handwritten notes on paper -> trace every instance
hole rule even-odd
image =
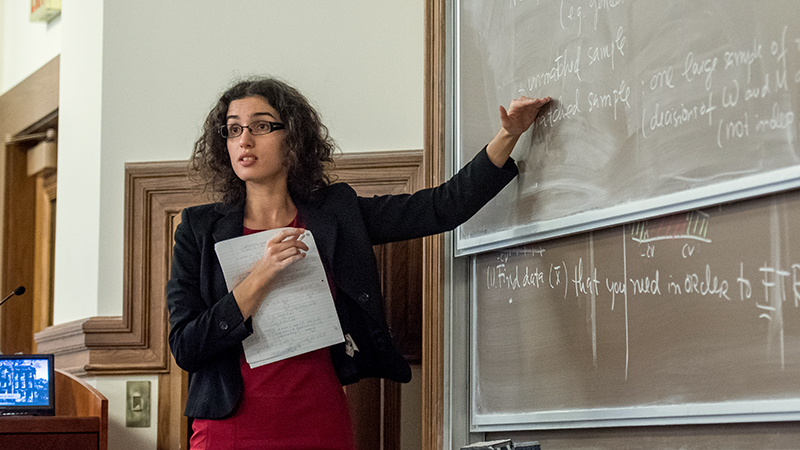
[[[243,341],[246,359],[252,368],[339,343],[344,341],[341,328],[322,262],[311,232],[306,230],[301,239],[306,243],[309,249],[304,258],[292,264],[282,271],[253,318],[254,333]],[[223,241],[216,244],[215,249],[222,267],[228,289],[232,291],[250,272],[252,268],[262,256],[267,241],[282,229],[275,229]]]

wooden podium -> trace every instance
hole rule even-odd
[[[14,416],[0,417],[0,449],[42,450],[47,449],[87,449],[108,450],[108,401],[101,393],[76,377],[56,369],[55,374],[55,382],[56,412],[55,416]]]

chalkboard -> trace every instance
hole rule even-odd
[[[800,150],[797,139],[800,123],[795,113],[800,103],[800,2],[793,0],[461,0],[457,5],[456,40],[456,159],[461,165],[470,159],[499,129],[498,107],[521,95],[555,99],[513,152],[523,173],[484,209],[457,231],[456,254],[461,255],[510,246],[788,189],[800,185]]]
[[[622,425],[800,420],[800,191],[795,190],[495,251],[472,256],[472,428],[478,430],[611,426]]]

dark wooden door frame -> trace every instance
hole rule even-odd
[[[11,299],[0,308],[0,350],[4,353],[31,353],[33,342],[33,311],[32,294],[34,279],[35,200],[35,178],[27,176],[27,158],[26,151],[33,144],[26,142],[19,142],[4,146],[3,154],[4,162],[2,281],[0,285],[0,295],[4,296],[20,285],[25,286],[28,291],[22,297]],[[57,119],[58,107],[60,58],[56,57],[41,68],[0,97],[0,137],[5,142],[17,135],[38,131],[51,125]]]
[[[445,240],[441,234],[423,239],[422,345],[422,450],[442,450],[444,443],[444,327],[445,323],[444,304],[444,256]],[[443,182],[445,173],[446,136],[447,52],[447,0],[431,0],[425,2],[425,39],[424,138],[423,159],[424,187],[437,186]]]

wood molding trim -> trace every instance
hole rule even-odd
[[[185,207],[210,201],[207,197],[198,194],[188,177],[185,162],[127,163],[125,169],[125,247],[123,316],[113,317],[94,317],[50,327],[35,335],[40,353],[54,353],[58,369],[72,374],[94,376],[155,374],[159,376],[157,449],[188,448],[188,423],[183,414],[188,383],[187,374],[178,368],[168,349],[168,325],[165,286],[168,279],[173,235],[181,210]],[[419,190],[422,178],[422,150],[353,154],[341,156],[332,172],[338,181],[347,182],[361,195],[378,195]],[[382,400],[377,415],[383,436],[398,437],[399,417],[394,413],[399,410],[400,386],[380,379],[378,394]],[[395,253],[403,253],[413,258],[420,246],[418,240],[411,244],[399,243],[385,246],[379,251],[384,270],[391,272],[406,265],[404,261],[387,263]],[[400,346],[411,361],[420,360],[419,340],[420,332],[410,325],[399,333],[405,338]],[[387,302],[391,302],[394,296],[407,296],[408,286],[395,288],[388,277],[382,277],[387,291]],[[355,397],[365,398],[374,392],[357,384],[349,389]],[[400,448],[398,442],[382,442],[381,448],[388,450]],[[410,308],[397,307],[390,309],[406,315]],[[358,417],[363,420],[368,410],[361,408]],[[404,324],[406,320],[399,318],[395,321]],[[407,274],[407,279],[414,280],[413,275]],[[376,403],[368,398],[367,404]]]
[[[35,336],[39,352],[56,354],[56,365],[60,370],[79,375],[163,374],[170,371],[170,358],[167,339],[168,331],[165,286],[167,280],[173,231],[180,212],[184,207],[209,202],[209,198],[198,193],[187,175],[187,162],[168,162],[128,163],[125,168],[125,196],[124,291],[122,316],[108,317],[95,317],[49,327]],[[338,159],[333,172],[339,180],[350,184],[362,195],[408,192],[419,188],[422,151],[395,151],[344,155]]]
[[[58,110],[60,57],[58,55],[27,78],[0,96],[0,139],[4,140],[8,137],[15,135],[35,125],[40,121]]]
[[[172,243],[172,223],[183,207],[207,202],[208,198],[197,193],[187,176],[187,162],[128,163],[125,167],[125,206],[123,302],[122,316],[108,317],[94,317],[47,328],[36,335],[39,352],[55,353],[57,367],[67,372],[80,375],[158,374],[168,372],[170,363],[167,341],[168,328],[164,287],[168,274],[169,255]]]
[[[423,263],[422,366],[422,450],[439,450],[443,448],[444,422],[444,294],[444,239],[442,235],[423,238]],[[445,156],[446,42],[446,0],[434,0],[426,3],[425,16],[425,131],[423,157],[424,161],[424,182],[426,187],[439,186],[444,180]]]
[[[418,150],[357,153],[344,154],[338,157],[330,170],[333,175],[333,182],[342,182],[350,184],[361,196],[396,194],[407,192],[414,192],[422,187],[422,151]]]
[[[33,302],[32,329],[34,333],[42,330],[51,325],[53,315],[52,302],[54,239],[55,229],[55,205],[57,189],[57,175],[54,171],[47,173],[41,173],[36,176],[35,203],[35,216],[34,266]],[[33,348],[33,352],[37,351],[35,341]]]

